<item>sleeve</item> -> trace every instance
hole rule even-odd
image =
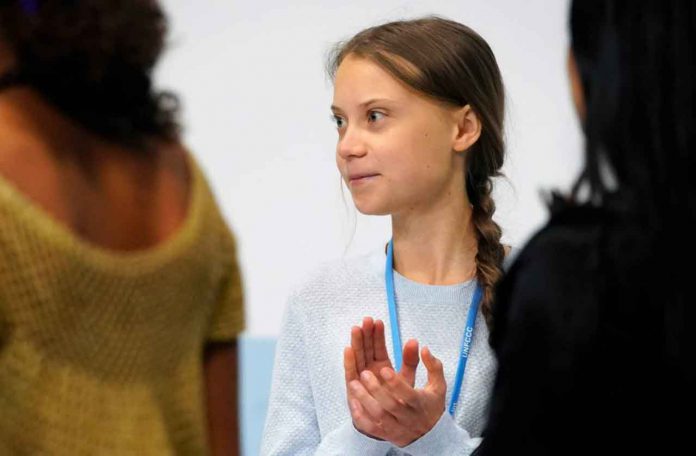
[[[382,456],[386,455],[391,447],[390,443],[371,439],[355,430],[349,415],[340,426],[322,437],[318,425],[315,404],[306,364],[307,354],[305,345],[302,316],[297,301],[291,298],[285,312],[281,334],[277,344],[270,398],[260,454],[264,456],[327,456],[331,455]]]
[[[420,438],[402,449],[404,451],[412,456],[446,455],[459,456],[463,456],[470,455],[477,447],[481,440],[480,438],[472,438],[467,431],[457,425],[449,413],[445,411],[437,423],[430,431]]]
[[[482,442],[474,454],[481,456],[519,454],[563,454],[573,442],[578,446],[587,432],[587,424],[565,410],[583,410],[582,402],[591,403],[591,398],[578,394],[590,380],[588,359],[593,351],[592,343],[596,328],[596,290],[597,281],[592,272],[597,266],[591,249],[563,239],[550,239],[546,236],[523,251],[498,290],[491,341],[498,359],[498,370],[492,396],[489,419]]]
[[[225,225],[222,234],[221,250],[223,270],[220,289],[211,318],[207,336],[207,342],[221,342],[233,340],[241,333],[244,328],[245,318],[243,300],[243,291],[240,270],[237,258],[236,244],[233,235]]]

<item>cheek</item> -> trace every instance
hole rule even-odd
[[[442,135],[431,131],[414,132],[403,139],[399,149],[399,167],[404,178],[409,180],[411,185],[418,187],[422,185],[428,185],[433,181],[438,181],[450,173],[452,164],[450,151],[447,144],[442,141]]]
[[[338,145],[335,151],[335,160],[336,166],[342,177],[343,175],[344,177],[345,163],[345,159],[342,158],[338,152]]]

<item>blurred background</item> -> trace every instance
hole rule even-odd
[[[415,1],[394,0],[368,1],[270,0],[242,1],[220,0],[161,0],[170,18],[169,46],[156,75],[160,87],[176,91],[182,98],[186,141],[208,175],[227,220],[237,236],[246,294],[247,329],[241,343],[242,353],[241,378],[242,436],[245,456],[258,454],[272,367],[274,342],[279,332],[284,305],[290,290],[312,269],[324,261],[373,251],[384,245],[390,234],[388,217],[365,217],[355,212],[347,189],[343,189],[334,162],[336,133],[329,114],[333,87],[325,72],[326,55],[333,45],[366,27],[388,21],[437,14],[467,24],[484,36],[496,54],[507,90],[507,143],[506,178],[496,182],[497,219],[504,231],[503,241],[519,248],[548,217],[539,191],[569,188],[581,165],[580,129],[573,110],[565,71],[567,52],[567,0],[457,0]]]

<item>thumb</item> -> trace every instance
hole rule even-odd
[[[414,387],[415,383],[416,373],[419,362],[419,346],[418,341],[414,339],[409,339],[403,348],[402,359],[402,368],[400,373],[411,387]]]
[[[439,395],[445,395],[447,387],[444,375],[443,365],[441,361],[432,355],[431,351],[426,347],[424,347],[421,352],[421,356],[424,364],[427,370],[427,384],[425,388]]]

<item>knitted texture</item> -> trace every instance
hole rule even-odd
[[[191,158],[192,180],[188,214],[181,228],[170,239],[151,249],[130,253],[108,251],[80,239],[0,178],[0,454],[25,455],[129,455],[206,454],[208,450],[203,384],[202,355],[205,343],[233,339],[243,326],[242,294],[233,238],[218,210],[214,198],[200,171]]]
[[[354,429],[346,401],[343,361],[343,349],[350,344],[350,330],[353,325],[360,325],[363,317],[368,316],[385,321],[388,352],[393,361],[393,354],[384,279],[385,254],[381,252],[375,254],[328,264],[316,271],[303,286],[290,297],[277,347],[271,394],[261,455],[340,455],[469,454],[475,447],[485,423],[488,402],[496,367],[494,356],[488,344],[488,332],[484,318],[479,311],[459,404],[453,420],[445,413],[436,427],[418,441],[401,450],[388,443],[366,437]],[[395,273],[395,289],[402,341],[415,338],[443,362],[448,388],[446,400],[449,405],[468,310],[476,284],[473,280],[465,283],[446,286],[435,286],[419,284]],[[427,372],[421,363],[417,375],[417,387],[426,383]]]

